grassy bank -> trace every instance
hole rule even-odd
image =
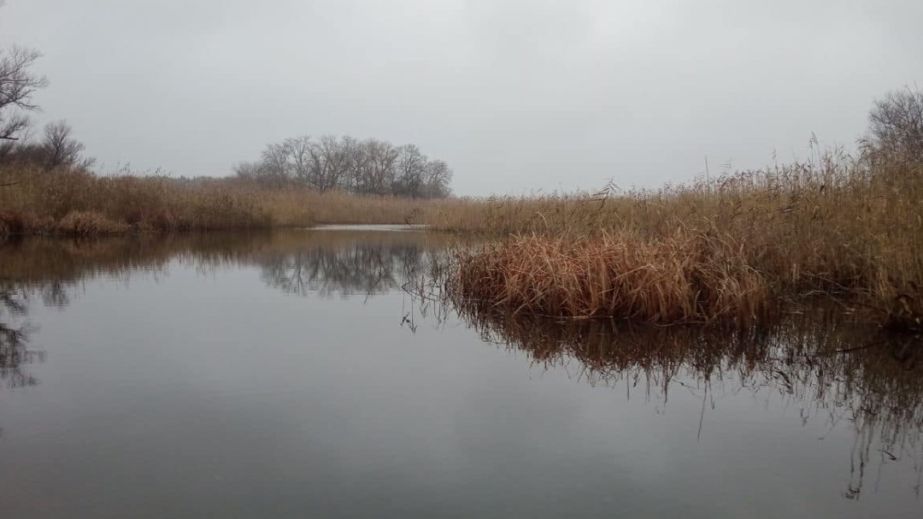
[[[180,180],[166,177],[100,176],[77,169],[46,170],[19,167],[0,170],[0,235],[31,234],[96,235],[136,232],[161,232],[199,230],[244,229],[311,225],[321,223],[418,223],[429,202],[388,196],[360,196],[334,192],[321,193],[302,187],[268,189],[234,179],[210,179]]]
[[[459,296],[511,311],[574,318],[612,316],[659,323],[708,322],[729,318],[740,321],[756,319],[765,310],[778,308],[780,301],[818,295],[834,296],[852,311],[871,314],[874,319],[898,327],[919,329],[923,302],[923,161],[910,157],[865,157],[858,159],[830,153],[813,161],[733,174],[717,179],[656,190],[484,201],[476,208],[457,208],[439,213],[433,223],[439,227],[514,236],[462,255],[452,285]]]
[[[229,179],[185,181],[162,177],[103,177],[76,170],[47,171],[7,170],[0,172],[0,235],[23,234],[87,235],[300,226],[322,223],[426,223],[437,229],[492,235],[501,239],[461,253],[450,285],[457,297],[513,312],[573,318],[620,317],[660,324],[686,322],[751,321],[796,299],[818,295],[835,297],[847,310],[896,327],[920,329],[923,304],[923,161],[905,157],[852,158],[830,153],[813,161],[739,173],[708,181],[648,190],[523,198],[420,200],[316,192],[300,188],[268,189]]]
[[[923,330],[923,93],[906,92],[887,97],[872,110],[870,134],[854,157],[838,152],[816,153],[808,160],[655,189],[621,191],[613,185],[597,193],[518,198],[425,200],[316,191],[291,183],[268,187],[240,178],[181,180],[163,177],[97,176],[78,168],[48,169],[0,168],[0,235],[23,234],[85,235],[302,226],[316,224],[425,223],[438,230],[490,235],[500,239],[459,253],[449,288],[455,298],[509,312],[572,318],[616,317],[659,324],[728,322],[747,323],[809,297],[833,298],[848,311],[896,328]]]

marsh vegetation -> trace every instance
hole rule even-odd
[[[562,318],[617,317],[663,324],[718,321],[751,322],[789,302],[821,296],[839,301],[847,311],[898,329],[919,330],[923,312],[923,92],[905,91],[889,95],[872,109],[870,133],[862,141],[858,156],[818,150],[809,161],[735,173],[657,190],[620,191],[614,186],[592,195],[490,200],[481,207],[482,218],[463,212],[444,213],[438,227],[514,235],[476,251],[461,253],[454,285],[461,295],[516,313],[527,312]]]
[[[395,146],[383,140],[303,136],[268,145],[257,161],[239,164],[233,177],[180,179],[163,176],[97,175],[66,122],[48,124],[41,141],[26,139],[29,122],[22,114],[35,108],[31,96],[47,82],[30,72],[38,53],[15,48],[0,55],[0,128],[0,236],[58,234],[74,236],[302,227],[320,223],[359,224],[424,224],[435,230],[491,236],[492,243],[458,252],[449,287],[460,297],[509,312],[576,319],[613,317],[658,324],[697,323],[751,324],[789,304],[822,298],[837,301],[846,312],[895,329],[920,331],[923,308],[923,92],[910,89],[890,93],[876,103],[869,115],[869,128],[854,154],[822,149],[813,141],[809,159],[750,171],[729,172],[659,189],[620,189],[614,182],[598,192],[516,198],[462,199],[449,197],[452,171],[444,161],[428,158],[414,145]]]
[[[98,176],[77,165],[44,170],[35,165],[0,166],[0,235],[35,234],[91,235],[304,226],[319,223],[374,224],[378,223],[425,224],[435,230],[492,237],[491,243],[458,252],[452,287],[460,296],[513,312],[572,318],[614,317],[654,323],[751,323],[787,304],[823,298],[838,300],[847,312],[897,329],[918,330],[923,312],[923,108],[923,93],[905,90],[884,98],[872,111],[870,129],[856,156],[815,148],[810,160],[717,176],[655,190],[622,190],[613,184],[600,192],[523,198],[474,199],[414,197],[392,187],[444,171],[445,163],[428,161],[414,148],[348,139],[292,140],[268,147],[262,162],[244,167],[236,178],[181,180],[162,177]],[[312,179],[336,166],[336,182],[321,190]],[[389,185],[384,195],[361,185]]]

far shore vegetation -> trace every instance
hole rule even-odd
[[[427,157],[415,146],[346,137],[297,137],[267,146],[257,161],[241,163],[225,178],[178,178],[155,175],[98,175],[66,122],[51,123],[32,139],[27,113],[35,108],[32,96],[47,83],[29,71],[39,54],[17,48],[0,51],[0,238],[21,235],[96,236],[114,234],[310,226],[316,224],[426,224],[432,229],[494,236],[487,244],[459,251],[447,288],[456,298],[497,310],[566,319],[623,318],[660,325],[730,322],[745,324],[811,297],[833,298],[847,311],[899,329],[923,331],[923,92],[907,88],[885,95],[871,109],[869,129],[854,153],[821,150],[814,142],[809,160],[732,173],[658,189],[622,190],[613,184],[598,192],[512,198],[466,199],[451,196],[452,171],[445,162]]]

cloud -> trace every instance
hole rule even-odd
[[[67,118],[102,165],[130,162],[139,169],[163,168],[181,175],[224,175],[235,162],[255,157],[265,143],[293,135],[338,133],[416,143],[429,155],[446,160],[456,170],[456,191],[463,194],[514,193],[597,187],[612,178],[621,185],[653,185],[687,179],[702,171],[705,156],[740,167],[757,167],[768,163],[774,151],[782,160],[804,153],[812,130],[826,143],[850,145],[864,129],[866,113],[874,97],[923,79],[923,38],[914,21],[923,18],[923,6],[917,2],[702,2],[462,0],[260,2],[203,0],[155,2],[11,0],[0,11],[0,44],[20,43],[41,49],[46,54],[38,67],[53,83],[36,98],[44,107],[43,119]]]

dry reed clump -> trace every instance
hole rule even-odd
[[[125,233],[128,229],[128,225],[123,223],[113,221],[101,214],[91,211],[75,211],[68,214],[57,223],[57,230],[63,234],[77,236],[90,236]]]
[[[605,233],[591,239],[573,239],[535,235],[519,236],[469,252],[460,252],[457,271],[449,284],[452,293],[473,303],[507,311],[571,318],[617,317],[658,324],[667,324],[729,320],[747,322],[755,318],[765,306],[768,290],[763,275],[748,265],[740,252],[740,247],[729,240],[712,234],[680,230],[662,240],[646,240],[630,232]]]
[[[596,241],[604,234],[624,236],[645,246],[656,243],[669,248],[679,227],[690,236],[705,234],[733,244],[735,256],[762,276],[771,299],[821,295],[837,299],[848,311],[865,314],[870,320],[896,328],[923,330],[923,158],[891,157],[853,158],[841,153],[818,153],[812,160],[754,171],[747,171],[656,190],[623,191],[612,186],[598,193],[520,198],[452,201],[428,213],[429,221],[436,228],[477,232],[495,236],[528,235],[544,236],[553,244],[565,235],[579,243]],[[476,261],[476,254],[464,261]]]

